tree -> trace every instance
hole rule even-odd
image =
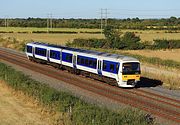
[[[105,26],[104,33],[106,39],[106,43],[104,47],[105,48],[120,48],[118,47],[119,45],[120,43],[121,45],[121,38],[120,37],[122,33],[120,33],[116,30],[111,27],[113,26],[107,26],[106,28]]]
[[[131,32],[126,32],[122,38],[123,43],[124,42],[126,49],[140,49],[144,48],[143,44],[141,43],[140,42],[141,38],[140,40],[140,37],[135,35],[135,33]]]

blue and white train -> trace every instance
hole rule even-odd
[[[26,48],[26,54],[29,60],[32,60],[38,62],[49,64],[53,66],[58,68],[65,69],[76,74],[80,74],[83,75],[106,82],[110,84],[115,85],[121,87],[134,87],[140,80],[140,62],[136,59],[132,57],[114,54],[108,54],[110,53],[92,51],[88,50],[78,49],[61,46],[46,44],[37,42],[33,42],[31,43],[27,43]]]

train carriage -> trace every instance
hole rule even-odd
[[[110,54],[102,52],[98,52],[94,51],[79,49],[72,48],[60,46],[46,44],[42,43],[34,42],[32,43],[27,43],[26,48],[26,53],[27,57],[31,60],[46,62],[46,63],[51,64],[56,67],[63,67],[63,68],[75,73],[80,74],[91,77],[92,78],[104,81],[120,87],[134,87],[140,80],[140,64],[138,60],[132,57],[114,54]]]

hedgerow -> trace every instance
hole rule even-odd
[[[77,34],[79,32],[71,31],[32,31],[32,33],[48,33],[46,32],[50,33],[54,34],[52,33],[65,34]]]
[[[141,124],[142,125],[153,124],[153,122],[146,119],[145,114],[138,110],[132,109],[125,109],[117,111],[112,111],[102,107],[101,108],[93,104],[89,104],[76,97],[73,96],[69,93],[61,91],[57,91],[56,89],[50,87],[46,84],[43,84],[32,79],[28,76],[25,75],[21,72],[17,71],[14,69],[2,63],[0,63],[0,78],[1,80],[5,80],[7,84],[16,90],[23,91],[26,95],[30,96],[39,101],[39,103],[46,105],[50,107],[53,106],[56,110],[57,111],[65,113],[70,113],[70,115],[69,116],[72,124],[81,125],[81,124],[90,125],[122,125],[126,124],[137,125]]]
[[[160,39],[156,39],[152,41],[154,41],[154,43],[152,47],[154,49],[175,49],[180,48],[180,40],[174,40]]]

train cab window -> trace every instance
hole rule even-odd
[[[114,64],[110,64],[110,71],[113,72],[114,70]]]

